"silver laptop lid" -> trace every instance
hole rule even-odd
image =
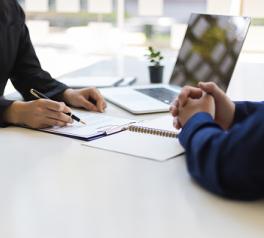
[[[192,14],[189,20],[187,30],[170,80],[170,84],[182,86],[187,85],[197,86],[198,81],[213,81],[224,90],[226,91],[233,73],[236,63],[246,37],[251,21],[249,17],[213,15],[199,14]]]

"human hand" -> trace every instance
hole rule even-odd
[[[174,118],[174,124],[175,128],[179,124],[183,127],[189,119],[197,113],[201,112],[205,112],[210,114],[213,118],[214,120],[215,116],[215,105],[214,98],[210,95],[205,93],[198,99],[196,99],[188,98],[187,101],[184,106],[180,105],[178,109],[178,116]]]
[[[5,112],[4,117],[6,122],[16,125],[24,125],[31,128],[35,129],[48,128],[46,127],[58,126],[62,127],[67,125],[68,123],[72,123],[73,121],[71,117],[65,114],[66,113],[71,112],[70,108],[65,105],[65,103],[61,103],[50,100],[44,99],[39,99],[37,100],[28,102],[24,102],[16,101],[12,104],[8,108]]]
[[[203,91],[213,96],[215,101],[216,107],[215,122],[219,124],[225,130],[229,128],[233,121],[235,112],[235,105],[225,94],[215,83],[207,82],[209,83],[202,83],[202,82],[198,84],[198,88],[187,86],[183,88],[178,98],[176,98],[171,107],[171,112],[173,116],[173,117],[177,117],[178,113],[178,109],[180,105],[184,106],[189,98],[196,99],[194,98],[199,98],[203,95]],[[182,127],[179,122],[176,126],[177,130],[178,129]]]
[[[198,99],[202,97],[203,93],[203,91],[199,88],[197,88],[189,86],[185,86],[181,91],[181,92],[171,105],[170,110],[171,113],[174,118],[174,126],[178,129],[182,128],[182,126],[177,118],[177,117],[179,113],[179,108],[185,106],[189,98],[194,99]]]
[[[234,119],[235,111],[235,106],[234,102],[232,102],[230,98],[226,96],[226,95],[216,84],[211,82],[205,83],[200,82],[197,86],[205,92],[213,96],[214,98],[216,107],[215,122],[221,126],[225,130],[229,129]]]
[[[77,90],[73,89],[68,89],[64,91],[63,97],[64,101],[69,105],[80,108],[83,108],[87,110],[99,112],[104,112],[104,111],[106,107],[106,103],[104,99],[100,93],[96,88],[85,88]],[[92,102],[94,100],[95,104]]]

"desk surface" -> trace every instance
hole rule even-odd
[[[5,129],[0,129],[0,143],[1,147],[0,168],[0,237],[11,238],[85,238],[89,237],[96,238],[106,237],[121,238],[149,238],[202,237],[230,237],[264,237],[264,205],[263,201],[248,203],[229,201],[215,196],[203,190],[191,180],[186,170],[184,157],[179,157],[163,163],[140,159],[81,146],[80,141],[26,129],[9,127]],[[134,117],[131,115],[110,104],[106,114],[127,117]],[[240,90],[240,97],[245,97],[246,90]],[[155,117],[161,114],[141,116],[147,118]],[[242,85],[234,83],[233,88],[237,89],[236,85]],[[236,73],[240,78],[243,73]],[[259,70],[263,67],[254,66]]]

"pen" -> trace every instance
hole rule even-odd
[[[118,87],[124,80],[124,78],[120,78],[117,82],[115,82],[113,86],[116,87]]]
[[[39,99],[49,99],[50,101],[50,98],[49,98],[45,95],[41,93],[34,89],[31,89],[30,92],[32,95]],[[86,125],[86,123],[76,116],[70,112],[66,113],[65,114],[69,116],[74,120],[83,124]]]

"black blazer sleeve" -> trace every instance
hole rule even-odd
[[[25,22],[22,22],[21,29],[20,38],[16,61],[13,69],[11,75],[11,80],[15,88],[21,93],[25,100],[31,100],[35,98],[29,93],[31,87],[45,94],[49,97],[53,99],[58,99],[57,96],[63,92],[68,87],[52,78],[50,74],[42,69],[39,61],[32,44],[27,26],[26,27]]]
[[[34,99],[30,93],[30,89],[33,88],[42,92],[52,99],[60,101],[62,99],[61,95],[68,87],[52,78],[50,74],[42,69],[39,61],[31,41],[28,29],[25,23],[25,18],[24,13],[20,6],[14,1],[10,1],[14,4],[10,4],[10,15],[17,19],[11,21],[15,22],[6,26],[11,35],[8,35],[7,39],[12,39],[12,42],[5,42],[5,39],[1,39],[3,45],[12,45],[11,51],[7,53],[2,55],[1,57],[5,57],[4,61],[8,63],[7,67],[12,67],[8,73],[8,76],[16,89],[16,90],[20,92],[25,100],[32,100]],[[0,126],[5,126],[4,122],[3,115],[5,111],[12,103],[12,101],[7,100],[0,96]],[[13,58],[15,54],[15,58],[14,62],[9,62],[9,58]]]

